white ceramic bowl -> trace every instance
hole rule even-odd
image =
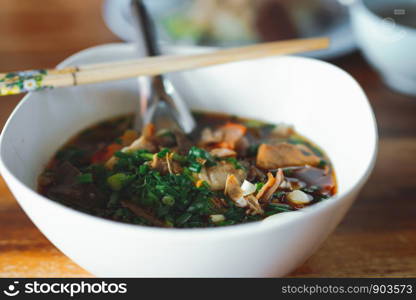
[[[283,214],[268,221],[210,229],[171,229],[144,227],[114,222],[79,212],[47,199],[36,193],[37,177],[56,150],[72,136],[84,128],[106,118],[133,111],[136,104],[136,80],[131,80],[34,93],[26,97],[18,106],[8,121],[1,136],[0,155],[1,172],[20,205],[47,238],[65,254],[87,270],[98,276],[159,277],[238,277],[283,276],[304,262],[322,243],[344,216],[373,168],[377,145],[376,123],[367,99],[362,90],[353,78],[335,66],[317,60],[294,57],[277,58],[237,63],[181,73],[170,77],[192,108],[230,113],[242,116],[258,118],[271,122],[293,123],[299,131],[322,146],[333,160],[339,183],[339,195],[298,212]],[[88,49],[66,60],[62,66],[134,57],[134,47],[126,44],[113,44]]]

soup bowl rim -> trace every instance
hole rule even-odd
[[[298,211],[279,214],[283,216],[274,220],[252,222],[221,227],[199,228],[168,228],[143,226],[115,221],[96,216],[73,209],[50,199],[40,194],[35,190],[24,183],[12,173],[6,164],[3,157],[4,137],[7,132],[8,125],[12,122],[14,115],[18,114],[21,106],[31,99],[31,93],[27,94],[18,104],[8,119],[0,136],[0,170],[9,185],[14,185],[16,188],[21,189],[32,198],[42,202],[55,209],[81,219],[86,222],[93,222],[100,226],[109,226],[122,231],[133,231],[139,234],[153,237],[186,238],[230,237],[235,235],[254,234],[268,230],[274,230],[284,224],[295,223],[297,219],[305,217],[306,215],[315,216],[326,210],[330,209],[344,199],[355,194],[361,188],[368,178],[372,171],[375,164],[378,148],[378,141],[377,126],[374,113],[362,89],[352,76],[343,70],[327,62],[311,58],[294,56],[283,56],[278,59],[289,59],[301,61],[309,63],[324,64],[333,68],[340,72],[354,81],[356,88],[360,89],[363,95],[363,101],[366,101],[371,115],[371,120],[374,130],[374,139],[371,159],[361,176],[350,187],[328,199],[304,208]],[[134,46],[124,43],[112,43],[92,47],[85,49],[70,56],[60,63],[57,67],[66,67],[73,61],[91,51],[95,51],[100,48]],[[182,53],[189,49],[182,46],[173,49],[172,52],[177,53]],[[189,48],[190,51],[195,52],[195,48]],[[198,49],[199,52],[204,50]],[[19,203],[20,199],[16,198]]]

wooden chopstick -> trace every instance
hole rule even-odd
[[[329,39],[325,38],[313,38],[311,39],[300,39],[267,43],[215,51],[209,53],[189,55],[180,55],[149,57],[140,59],[107,63],[93,64],[60,69],[21,71],[0,74],[0,95],[9,95],[60,87],[64,87],[118,80],[142,76],[152,76],[167,73],[204,67],[240,61],[249,60],[271,56],[306,52],[324,49],[329,46]]]

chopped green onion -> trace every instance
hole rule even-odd
[[[177,161],[181,163],[187,162],[185,161],[187,160],[185,156],[183,156],[175,152],[173,155],[173,160]]]
[[[268,206],[268,208],[274,211],[283,212],[287,212],[295,210],[289,205],[285,204],[270,203]]]
[[[169,149],[168,148],[164,148],[164,149],[160,151],[157,155],[159,158],[162,158],[167,157],[165,156],[169,153]]]
[[[324,160],[322,158],[317,166],[319,168],[324,168],[327,164],[328,163]]]
[[[168,206],[173,206],[175,204],[175,200],[174,197],[173,197],[169,195],[165,196],[162,199],[162,203]]]
[[[109,208],[116,207],[118,203],[119,195],[118,193],[114,192],[113,192],[110,197],[110,199],[107,204],[107,208]]]
[[[76,177],[77,182],[81,184],[83,184],[92,183],[93,181],[93,177],[91,173],[84,173],[86,174],[82,174]]]
[[[264,185],[264,183],[260,182],[259,182],[255,184],[256,186],[256,192],[260,191],[261,189]]]
[[[119,191],[125,186],[126,186],[129,181],[130,181],[131,177],[123,173],[117,173],[107,178],[107,182],[113,191]]]
[[[143,159],[148,160],[153,160],[154,154],[150,153],[140,153],[138,156]]]
[[[277,198],[280,198],[284,196],[286,193],[283,191],[279,191],[275,193],[274,192],[274,196]]]
[[[192,216],[192,214],[190,213],[185,213],[181,215],[176,221],[177,224],[182,225],[186,223]]]
[[[138,173],[141,175],[145,175],[148,171],[149,170],[149,166],[144,164],[142,165],[140,165],[138,169]]]

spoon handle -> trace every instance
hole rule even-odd
[[[144,79],[140,80],[141,92],[142,95],[139,116],[141,116],[140,120],[136,119],[136,129],[140,126],[139,122],[146,124],[152,122],[158,115],[163,119],[170,118],[186,133],[190,134],[197,125],[190,111],[183,100],[173,87],[173,85],[162,75],[158,75],[151,78],[149,87],[149,80]],[[132,9],[137,25],[137,31],[140,38],[138,43],[147,56],[157,56],[161,54],[160,50],[157,43],[157,35],[156,28],[146,7],[143,0],[131,0]]]
[[[136,26],[138,32],[141,36],[139,41],[143,46],[144,50],[146,56],[156,56],[160,55],[160,51],[157,43],[156,32],[155,26],[147,9],[144,3],[144,1],[140,0],[132,0],[131,4],[133,13],[135,18]]]

